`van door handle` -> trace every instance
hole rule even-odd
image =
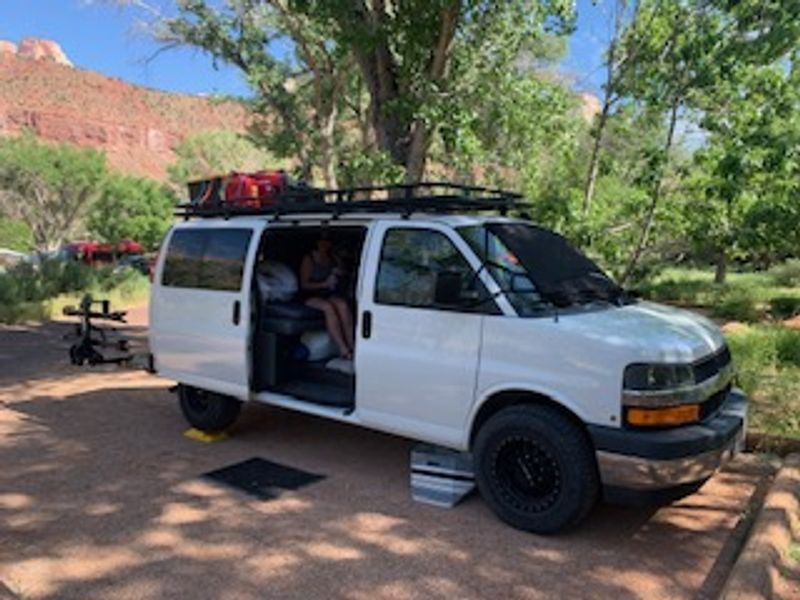
[[[233,305],[233,310],[232,321],[234,325],[238,326],[240,322],[241,310],[241,304],[239,300],[236,300]]]
[[[362,336],[364,339],[368,339],[371,337],[372,329],[372,313],[369,311],[364,311],[362,315]]]

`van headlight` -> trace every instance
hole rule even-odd
[[[656,364],[636,363],[628,366],[624,371],[622,400],[625,424],[637,427],[666,427],[699,422],[701,413],[694,371],[691,365],[681,364]]]
[[[657,391],[672,390],[696,385],[692,366],[683,364],[653,364],[635,363],[626,367],[624,375],[624,390],[629,391]]]

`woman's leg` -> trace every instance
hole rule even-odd
[[[338,314],[331,302],[321,298],[310,298],[305,302],[310,307],[315,308],[323,312],[328,333],[333,339],[337,346],[342,357],[350,357],[350,350],[343,336]]]
[[[354,348],[354,330],[352,313],[346,300],[340,297],[334,297],[330,300],[336,311],[343,329],[344,338],[352,352]]]

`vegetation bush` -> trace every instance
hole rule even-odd
[[[170,189],[154,181],[137,177],[117,175],[109,175],[103,185],[98,198],[92,206],[88,216],[88,227],[91,234],[107,242],[116,243],[126,239],[135,240],[149,250],[156,250],[173,218],[173,212],[177,199]]]
[[[774,334],[777,361],[778,367],[784,367],[789,366],[800,367],[800,331],[794,329],[783,327],[777,327]]]
[[[26,224],[21,221],[4,217],[0,214],[0,248],[4,248],[20,252],[30,252],[33,248],[33,238],[31,230]]]
[[[800,437],[800,330],[774,324],[749,326],[737,330],[727,335],[737,373],[737,382],[751,398],[751,428],[757,431],[778,435]]]
[[[800,286],[800,259],[790,259],[783,263],[775,266],[769,270],[769,274],[777,285],[790,287],[793,286]]]
[[[757,322],[763,318],[764,312],[760,304],[757,293],[753,290],[747,288],[743,288],[727,292],[722,292],[712,309],[713,316],[719,319],[746,322]]]
[[[785,320],[800,315],[800,297],[786,296],[781,296],[769,299],[770,313],[773,318],[779,320]]]
[[[728,342],[735,362],[739,384],[747,393],[752,394],[757,388],[758,381],[764,372],[775,368],[778,363],[778,355],[774,337],[767,329],[748,327],[728,335]]]
[[[800,286],[787,286],[793,266],[790,261],[768,272],[732,272],[724,284],[714,283],[712,269],[680,268],[667,268],[654,275],[637,287],[644,297],[656,301],[710,309],[713,316],[720,319],[753,322],[765,318],[768,312],[773,319],[782,320],[800,314]],[[783,277],[778,277],[775,273],[781,273]]]
[[[5,273],[0,273],[0,322],[12,323],[22,320],[40,320],[50,317],[64,305],[76,302],[85,292],[97,296],[111,295],[120,302],[144,296],[149,285],[146,277],[131,268],[115,273],[111,267],[93,268],[75,261],[57,260],[47,260],[38,265],[23,263]]]

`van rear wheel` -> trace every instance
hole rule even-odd
[[[195,428],[202,431],[211,433],[224,431],[233,425],[239,415],[242,403],[235,398],[180,384],[178,391],[180,407],[187,421]]]
[[[509,407],[492,416],[479,430],[474,446],[475,475],[481,495],[500,519],[516,528],[542,534],[548,534],[575,525],[586,516],[598,498],[599,482],[594,454],[584,431],[576,424],[557,410],[547,406],[530,405]]]

